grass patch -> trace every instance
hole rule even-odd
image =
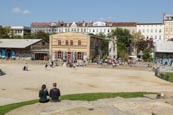
[[[173,82],[173,73],[161,73],[160,76],[160,78],[168,81]]]
[[[22,102],[11,104],[3,106],[0,106],[0,115],[4,115],[8,112],[15,109],[26,105],[30,105],[38,102],[38,98],[37,100],[34,100]]]
[[[64,95],[59,98],[62,100],[79,100],[88,101],[92,101],[100,99],[109,98],[120,97],[125,98],[129,98],[144,97],[144,94],[155,94],[157,93],[147,92],[122,92],[120,93],[90,93],[76,94]],[[34,104],[38,102],[38,98],[37,100],[33,100],[29,101],[21,102],[13,104],[6,105],[4,106],[0,106],[0,115],[4,115],[8,112],[15,109],[23,106],[28,105]]]
[[[122,92],[118,93],[91,93],[75,94],[61,96],[61,98],[59,99],[64,100],[79,100],[88,101],[92,101],[100,99],[111,98],[119,97],[126,98],[133,98],[140,97],[144,97],[144,94],[155,94],[157,93],[145,92]]]

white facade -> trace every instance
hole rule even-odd
[[[173,15],[165,15],[165,13],[163,17],[164,29],[164,38],[167,39],[173,39]]]
[[[22,37],[23,37],[25,33],[29,33],[31,31],[30,27],[22,26],[10,26],[11,30],[13,34],[14,35],[18,35]]]
[[[152,38],[154,40],[152,41],[163,40],[164,38],[163,33],[164,33],[163,29],[164,31],[164,25],[161,23],[139,23],[141,24],[137,24],[137,32],[141,32],[141,34],[146,38],[144,39],[148,39]]]
[[[96,34],[103,33],[106,35],[108,35],[108,33],[110,33],[113,29],[120,28],[127,29],[131,32],[136,32],[136,25],[132,25],[132,26],[130,25],[135,23],[127,23],[129,22],[121,23],[116,23],[112,22],[110,23],[98,21],[95,22],[75,22],[71,23],[57,22],[50,23],[46,22],[47,23],[41,23],[41,22],[39,23],[35,22],[37,23],[32,23],[31,28],[32,33],[36,32],[41,31],[48,33],[54,33],[71,32],[88,33]],[[122,24],[124,25],[121,25]],[[126,26],[127,25],[129,26]]]
[[[155,52],[169,53],[173,53],[173,41],[161,40],[159,41],[157,41],[155,45]]]

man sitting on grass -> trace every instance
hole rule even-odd
[[[56,86],[58,85],[55,83],[53,83],[53,87],[50,91],[50,97],[52,102],[56,102],[60,101],[59,98],[61,94],[60,95],[60,91]]]

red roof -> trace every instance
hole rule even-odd
[[[135,22],[113,22],[112,25],[113,27],[120,26],[136,26],[138,24]]]
[[[50,26],[50,22],[34,22],[33,21],[32,26]]]

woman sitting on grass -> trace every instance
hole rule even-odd
[[[48,92],[46,88],[46,86],[47,85],[43,84],[41,90],[39,92],[39,99],[40,97],[39,102],[41,103],[45,103],[49,101],[50,100],[46,97],[49,96]]]

